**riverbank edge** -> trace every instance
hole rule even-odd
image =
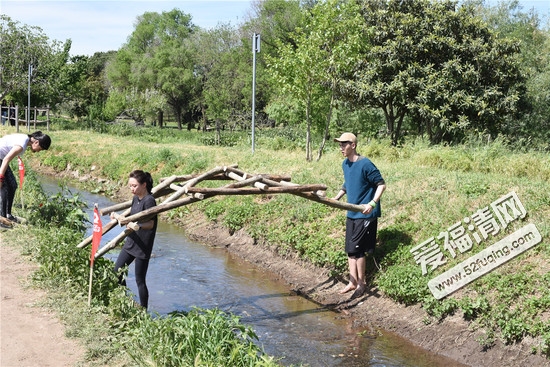
[[[297,259],[282,258],[265,246],[258,244],[242,230],[231,234],[219,224],[210,222],[200,212],[192,211],[187,217],[177,221],[182,227],[187,237],[193,241],[216,247],[224,247],[231,253],[256,266],[271,272],[287,283],[292,291],[318,304],[338,312],[345,318],[349,318],[356,327],[371,327],[378,333],[390,332],[403,338],[420,348],[467,366],[478,367],[527,365],[545,367],[550,366],[550,361],[542,356],[531,353],[534,339],[528,339],[524,342],[512,345],[505,345],[498,340],[492,348],[484,350],[476,340],[484,336],[482,331],[476,329],[459,314],[453,315],[438,323],[426,323],[427,316],[420,306],[406,306],[396,303],[381,293],[372,285],[364,296],[351,300],[349,295],[340,295],[338,292],[345,284],[330,278],[327,271]]]
[[[179,225],[190,240],[214,247],[223,247],[231,254],[270,272],[287,284],[292,291],[322,306],[336,311],[344,318],[348,318],[356,327],[369,327],[379,333],[390,332],[425,350],[466,366],[504,367],[522,365],[550,367],[550,360],[532,352],[537,341],[531,338],[526,338],[520,343],[505,345],[499,340],[489,349],[484,349],[477,341],[485,334],[463,318],[461,312],[446,318],[440,322],[427,322],[427,315],[419,305],[407,306],[394,302],[383,294],[372,285],[362,297],[351,299],[349,295],[341,295],[337,292],[345,285],[330,277],[327,270],[294,258],[283,258],[263,244],[256,243],[243,229],[233,233],[218,223],[209,221],[204,214],[197,210],[190,209],[184,218],[170,218],[163,214],[163,220]],[[53,172],[50,167],[41,165],[33,168],[40,174],[62,176],[77,184],[83,181],[96,180],[105,183],[104,179],[90,176],[82,177],[75,171]],[[127,191],[122,188],[114,196],[115,200],[124,201],[129,199]]]

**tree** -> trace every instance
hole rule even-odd
[[[109,60],[114,56],[115,52],[111,51],[106,53],[102,52],[98,52],[90,57],[82,55],[71,57],[69,61],[60,69],[57,75],[58,95],[64,110],[72,116],[80,117],[87,116],[93,119],[103,120],[105,117],[103,114],[104,105],[108,96],[108,89],[105,78],[105,67]]]
[[[517,57],[519,50],[517,43],[498,38],[476,14],[472,6],[457,7],[456,2],[447,0],[441,1],[417,0],[406,1],[394,0],[361,0],[361,13],[365,21],[364,41],[368,46],[350,76],[344,79],[341,86],[349,101],[354,101],[360,105],[382,109],[386,120],[386,129],[394,145],[399,142],[405,117],[409,116],[412,126],[422,133],[426,132],[433,143],[460,139],[467,131],[478,131],[496,134],[500,131],[504,116],[515,113],[519,110],[518,102],[524,92],[524,78],[518,66]]]
[[[148,12],[139,17],[135,28],[131,35],[127,44],[118,52],[113,64],[109,66],[108,77],[113,86],[124,89],[131,93],[135,90],[141,92],[157,90],[161,93],[174,113],[180,130],[185,114],[188,118],[188,129],[192,128],[192,102],[200,91],[200,81],[195,72],[195,61],[196,53],[192,43],[189,38],[198,28],[191,23],[191,16],[177,9],[168,12],[158,13]]]
[[[532,10],[524,11],[517,0],[504,1],[493,7],[484,7],[476,2],[472,2],[477,8],[492,29],[496,32],[498,37],[513,39],[519,42],[520,52],[519,56],[520,66],[527,78],[525,101],[527,112],[520,117],[510,116],[507,120],[503,132],[511,140],[526,140],[532,141],[537,139],[544,144],[548,143],[550,136],[550,38],[549,28],[544,31],[539,16]]]
[[[196,71],[200,75],[202,86],[202,94],[199,103],[205,128],[211,121],[215,120],[218,127],[222,124],[231,121],[235,125],[237,120],[242,120],[242,116],[249,116],[250,108],[250,102],[249,86],[251,78],[250,50],[246,46],[236,29],[227,24],[221,24],[215,28],[207,31],[196,32],[193,38],[196,42],[197,58]]]
[[[350,73],[349,66],[354,64],[356,56],[361,45],[360,40],[361,20],[358,14],[358,8],[353,1],[345,1],[331,0],[316,5],[310,11],[306,11],[304,26],[297,28],[293,38],[293,42],[281,43],[278,54],[274,57],[269,58],[269,67],[273,74],[273,82],[280,86],[281,97],[280,102],[292,104],[287,100],[292,97],[302,107],[306,122],[306,161],[312,161],[312,146],[311,141],[312,129],[322,131],[323,138],[318,151],[317,161],[321,158],[323,149],[329,134],[330,123],[333,115],[333,111],[337,104],[337,81],[340,75]]]
[[[244,26],[243,30],[251,37],[253,33],[261,34],[262,40],[262,53],[269,55],[276,55],[279,46],[278,43],[295,45],[294,34],[297,27],[300,27],[303,23],[304,14],[303,9],[308,9],[314,5],[306,3],[302,6],[301,1],[295,0],[286,1],[274,0],[256,0],[253,4],[253,15]]]
[[[250,19],[240,28],[241,38],[245,47],[245,53],[248,57],[249,73],[249,81],[245,88],[245,92],[248,96],[252,95],[252,37],[254,33],[261,35],[261,52],[256,55],[256,101],[255,106],[257,114],[266,113],[268,108],[273,110],[278,108],[272,104],[268,106],[269,101],[277,100],[287,97],[279,95],[279,87],[277,82],[273,83],[272,72],[266,65],[270,57],[277,57],[280,45],[289,44],[295,46],[296,29],[304,26],[305,16],[304,9],[310,9],[314,2],[294,0],[287,1],[273,0],[257,0],[253,2]],[[247,103],[251,105],[250,96]],[[296,118],[296,114],[288,117]],[[281,106],[283,110],[286,106]]]
[[[0,15],[0,100],[8,94],[21,102],[25,101],[28,91],[29,65],[32,65],[31,81],[32,93],[31,103],[40,104],[53,104],[58,102],[58,80],[56,76],[68,60],[71,43],[70,39],[64,43],[49,40],[39,27],[20,25],[18,21],[14,21],[5,15]]]

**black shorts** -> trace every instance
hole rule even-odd
[[[346,231],[345,250],[348,256],[361,257],[365,255],[365,253],[372,253],[374,250],[376,242],[377,230],[377,218],[363,219],[365,218],[357,219],[346,218]]]

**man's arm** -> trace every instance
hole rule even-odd
[[[365,210],[361,213],[366,214],[367,214],[371,213],[378,204],[382,195],[386,188],[385,181],[380,181],[382,182],[379,182],[373,198],[369,203],[365,204],[362,204],[365,206]]]

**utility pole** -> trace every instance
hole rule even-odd
[[[31,109],[30,109],[31,89],[31,77],[33,69],[32,65],[33,64],[29,63],[28,70],[28,101],[26,114],[27,116],[27,130],[30,131],[30,113]]]
[[[253,33],[252,43],[253,63],[253,71],[252,94],[252,129],[251,127],[252,135],[252,155],[255,151],[255,89],[256,59],[256,53],[260,53],[260,34]]]

